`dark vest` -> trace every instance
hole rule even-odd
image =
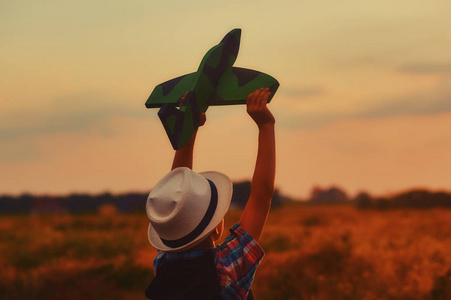
[[[219,300],[223,299],[220,295],[221,288],[219,279],[217,275],[215,261],[215,253],[213,249],[198,257],[194,258],[188,258],[173,260],[166,260],[162,262],[157,271],[156,276],[147,288],[145,292],[146,297],[152,300]],[[251,290],[247,299],[250,300],[254,299]]]

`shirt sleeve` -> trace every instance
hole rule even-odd
[[[216,263],[218,276],[220,280],[223,290],[222,294],[224,299],[246,299],[248,293],[254,278],[255,272],[257,267],[264,255],[264,252],[260,245],[247,233],[243,231],[238,223],[230,228],[231,235],[226,238],[225,242],[217,247]]]

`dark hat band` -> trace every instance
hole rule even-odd
[[[209,205],[206,212],[204,216],[200,222],[195,229],[183,237],[175,240],[167,240],[160,237],[163,244],[171,248],[177,248],[187,244],[191,242],[201,234],[206,228],[210,223],[213,217],[217,207],[218,201],[218,194],[217,189],[214,183],[210,180],[206,178],[210,184],[211,192],[211,196]]]

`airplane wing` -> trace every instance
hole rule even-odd
[[[279,86],[278,80],[269,75],[258,71],[241,68],[233,67],[226,69],[218,82],[215,90],[209,83],[209,79],[200,72],[191,73],[168,81],[157,86],[152,93],[146,103],[146,107],[161,107],[158,115],[163,125],[171,143],[174,149],[179,149],[185,145],[196,130],[198,126],[200,113],[205,111],[210,105],[228,105],[245,104],[247,96],[252,92],[262,87],[270,87],[271,95],[267,102],[270,102]],[[182,107],[178,109],[177,105],[187,90],[188,92]],[[208,106],[203,108],[203,101],[199,101],[206,96],[208,97]]]
[[[225,105],[246,104],[246,98],[249,94],[258,89],[264,87],[269,87],[271,94],[268,103],[269,103],[279,87],[278,81],[270,75],[254,70],[247,69],[243,68],[233,67],[225,70],[216,88],[216,93],[212,95],[208,102],[208,105]]]
[[[147,108],[151,108],[160,107],[165,104],[171,104],[175,106],[180,102],[180,98],[184,95],[186,91],[191,91],[198,75],[197,71],[189,74],[183,75],[160,84],[156,86],[151,94],[147,100],[145,104]]]

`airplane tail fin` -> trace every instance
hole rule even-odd
[[[161,105],[158,115],[162,123],[173,148],[177,151],[180,138],[182,132],[184,116],[184,112],[181,111],[172,105],[168,104]]]
[[[180,109],[170,104],[166,104],[162,105],[158,113],[158,115],[170,140],[172,146],[175,151],[183,147],[189,140],[199,126],[199,120],[200,112],[197,106],[196,97],[195,93],[189,91],[188,93],[182,107]]]

